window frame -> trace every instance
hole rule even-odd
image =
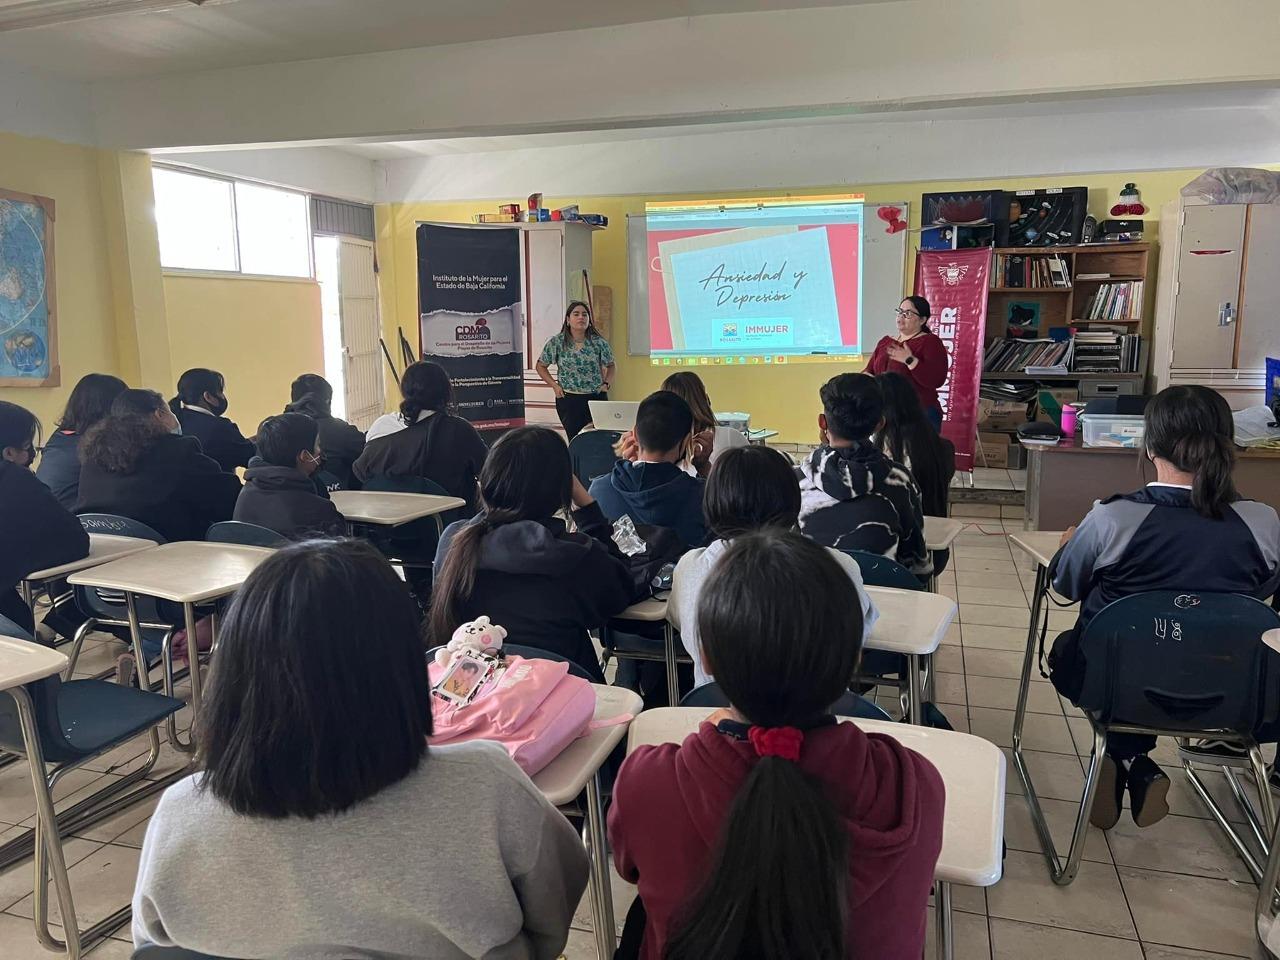
[[[316,274],[312,212],[312,196],[309,192],[265,181],[210,172],[200,168],[165,162],[153,162],[152,170],[160,169],[230,184],[232,247],[236,268],[232,270],[204,267],[186,267],[166,266],[161,258],[162,273],[197,277],[236,278],[290,282],[316,282]],[[308,271],[307,275],[250,273],[243,270],[240,243],[239,212],[236,187],[238,183],[300,196],[304,201],[305,233]],[[158,213],[156,219],[158,231]]]

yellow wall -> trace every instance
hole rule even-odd
[[[96,149],[0,133],[0,188],[52,198],[55,202],[55,246],[57,330],[61,386],[49,388],[0,387],[0,398],[31,409],[44,423],[46,434],[60,414],[69,391],[81,374],[93,371],[119,373],[121,365],[118,353],[115,322],[116,303],[108,248],[112,237],[120,233],[120,223],[109,218],[101,201],[100,163],[110,163],[114,155]]]
[[[754,425],[780,430],[780,441],[807,442],[816,437],[817,387],[841,368],[834,364],[801,364],[767,368],[698,368],[717,409],[750,411]],[[1126,181],[1136,182],[1148,207],[1149,231],[1154,233],[1160,205],[1177,198],[1179,189],[1201,170],[1177,170],[1089,175],[1069,174],[1008,180],[941,181],[931,183],[849,184],[795,191],[795,195],[862,192],[870,202],[909,201],[912,226],[919,227],[921,193],[986,188],[1023,189],[1065,185],[1090,187],[1090,212],[1102,220]],[[627,297],[626,214],[643,212],[645,201],[670,200],[676,196],[549,197],[544,203],[553,207],[577,202],[582,210],[607,214],[611,226],[594,234],[594,284],[613,287],[613,318],[610,339],[619,363],[614,395],[616,399],[639,399],[657,387],[671,369],[651,367],[647,357],[627,357]],[[396,327],[401,325],[412,338],[417,311],[414,224],[419,220],[469,222],[473,213],[494,211],[498,202],[514,202],[510,199],[439,203],[402,203],[379,206],[378,254],[382,269],[383,317],[388,343],[395,343]],[[782,187],[772,190],[707,194],[708,198],[779,195],[787,191]],[[904,292],[910,288],[918,235],[913,233],[904,278]],[[890,310],[896,303],[866,304],[866,310]],[[398,394],[391,384],[387,393],[389,403]]]
[[[230,418],[237,422],[245,434],[251,437],[264,417],[282,412],[288,400],[291,380],[303,372],[324,372],[320,288],[315,281],[238,278],[166,273],[163,278],[174,380],[186,369],[199,366],[217,369],[226,376]],[[171,384],[165,395],[170,396],[174,390]]]

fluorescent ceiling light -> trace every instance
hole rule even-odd
[[[232,0],[0,0],[0,32],[56,25],[91,19],[136,13],[170,11],[222,2],[232,2]]]

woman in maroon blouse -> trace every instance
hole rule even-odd
[[[899,373],[910,382],[920,399],[927,417],[937,430],[941,429],[942,413],[937,392],[946,380],[949,363],[946,349],[940,338],[930,331],[927,324],[930,314],[930,304],[924,297],[912,296],[904,299],[896,311],[898,335],[882,337],[874,351],[867,372],[876,375],[888,372]]]

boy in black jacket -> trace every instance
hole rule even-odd
[[[232,519],[268,528],[288,538],[303,538],[309,536],[339,536],[345,533],[345,521],[327,495],[311,478],[321,467],[318,426],[314,419],[302,413],[287,413],[267,418],[260,426],[257,435],[258,455],[251,459],[245,474],[246,485],[240,492]]]

